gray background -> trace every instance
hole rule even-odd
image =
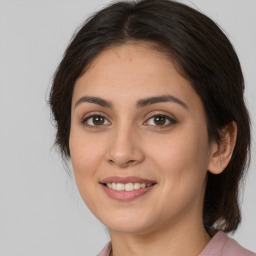
[[[87,209],[80,198],[73,180],[69,178],[63,167],[61,159],[52,147],[55,132],[50,120],[50,112],[46,102],[53,74],[72,35],[75,30],[89,14],[98,10],[111,1],[104,0],[91,1],[81,0],[46,0],[42,1],[30,0],[0,0],[0,112],[0,256],[54,256],[58,255],[67,256],[73,255],[78,256],[95,255],[109,239],[106,229]],[[255,69],[256,51],[255,47],[256,35],[256,18],[255,14],[256,6],[256,0],[214,0],[209,1],[203,0],[184,1],[183,2],[197,8],[215,20],[224,30],[232,42],[239,56],[244,72],[247,87],[246,92],[247,104],[252,117],[253,127],[253,148],[255,148],[255,122],[256,104]],[[252,152],[252,161],[246,183],[242,206],[243,220],[241,226],[233,237],[241,244],[251,250],[256,251],[256,202],[256,176],[255,165],[256,159],[255,152]]]

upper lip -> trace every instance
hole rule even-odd
[[[141,178],[134,176],[125,177],[115,176],[110,176],[105,178],[99,181],[103,184],[108,183],[125,183],[123,184],[130,183],[140,183],[151,184],[155,184],[156,182],[157,181]]]

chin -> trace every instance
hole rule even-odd
[[[138,221],[131,221],[127,222],[123,222],[111,223],[107,223],[107,225],[105,225],[109,228],[110,232],[112,230],[116,232],[123,233],[127,233],[140,234],[149,232],[150,228],[150,225],[142,223]]]
[[[136,233],[138,234],[147,232],[152,229],[153,225],[153,223],[159,223],[156,219],[155,221],[153,216],[148,216],[144,214],[136,213],[138,214],[125,213],[121,214],[120,213],[116,214],[111,214],[107,216],[103,216],[103,218],[98,217],[98,218],[104,225],[108,227],[110,231],[112,230],[117,232],[126,233]]]

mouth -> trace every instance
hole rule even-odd
[[[103,185],[113,190],[120,191],[130,191],[142,189],[148,187],[150,187],[154,185],[153,183],[145,184],[147,183],[118,183],[112,182],[114,183],[104,183]]]
[[[143,195],[152,190],[152,189],[156,184],[156,182],[151,180],[143,179],[136,177],[108,177],[100,182],[100,184],[105,192],[110,198],[115,199],[121,201],[130,201],[135,199]]]

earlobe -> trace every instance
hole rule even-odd
[[[210,161],[208,167],[208,171],[214,174],[220,174],[227,166],[231,158],[236,144],[237,132],[237,125],[235,121],[233,121],[221,129],[220,133],[221,141],[219,142],[213,142],[212,145],[211,156]]]

